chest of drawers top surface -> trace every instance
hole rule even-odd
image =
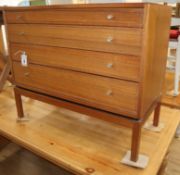
[[[16,85],[39,92],[51,95],[102,110],[134,118],[141,118],[152,105],[154,101],[160,98],[162,81],[165,68],[165,59],[168,37],[168,26],[170,22],[170,8],[158,5],[139,3],[123,3],[121,4],[95,4],[73,5],[66,5],[35,7],[27,7],[5,8],[5,19],[7,26],[13,73],[14,81]],[[26,53],[28,58],[28,66],[24,67],[20,64],[22,51]]]
[[[90,4],[88,5],[70,5],[52,6],[34,7],[26,8],[20,7],[22,8],[7,8],[7,23],[35,23],[56,24],[70,24],[83,25],[112,26],[116,26],[139,27],[143,27],[143,10],[144,4],[98,4],[96,5]]]

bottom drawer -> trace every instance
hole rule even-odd
[[[138,85],[137,83],[130,82],[116,79],[83,73],[69,70],[55,68],[31,64],[26,67],[21,66],[20,62],[13,62],[13,71],[16,84],[25,88],[48,94],[54,96],[71,101],[103,110],[135,118],[137,117]]]

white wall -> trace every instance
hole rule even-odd
[[[49,3],[47,4],[60,4],[75,3],[109,3],[113,2],[111,3],[126,2],[142,2],[142,0],[45,0]]]
[[[18,5],[20,1],[23,1],[21,0],[0,0],[0,6],[6,5],[10,6],[14,6]]]
[[[124,0],[88,0],[89,3],[113,3],[124,2]]]

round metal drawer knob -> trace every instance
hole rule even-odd
[[[106,93],[107,96],[112,96],[113,94],[112,90],[108,90]]]
[[[28,77],[30,74],[31,73],[28,72],[24,73],[24,76]]]
[[[107,38],[107,42],[110,43],[113,41],[113,36],[112,38],[111,36]]]
[[[25,35],[25,32],[20,32],[18,35],[22,36]]]
[[[107,66],[107,68],[112,68],[114,64],[112,63],[108,63]]]
[[[17,20],[21,20],[22,18],[21,14],[20,16],[19,14],[16,18]]]
[[[111,20],[115,17],[111,14],[108,14],[107,17],[108,20]]]

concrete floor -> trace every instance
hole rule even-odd
[[[9,148],[9,150],[10,154],[6,152],[7,156],[2,155],[2,151],[0,151],[0,175],[72,175],[74,174],[68,172],[57,166],[49,162],[22,148],[21,148],[16,147],[13,151],[11,149],[13,148]],[[166,173],[163,175],[179,175],[180,173],[180,139],[174,139],[170,148],[170,154]],[[2,162],[1,157],[6,157]]]
[[[13,154],[4,160],[2,162],[0,159],[0,175],[72,175],[72,174],[47,161],[41,158],[26,150],[21,148]]]
[[[166,174],[163,175],[180,175],[180,138],[178,139],[174,139],[172,143],[170,148],[170,152],[169,159],[167,167]]]

